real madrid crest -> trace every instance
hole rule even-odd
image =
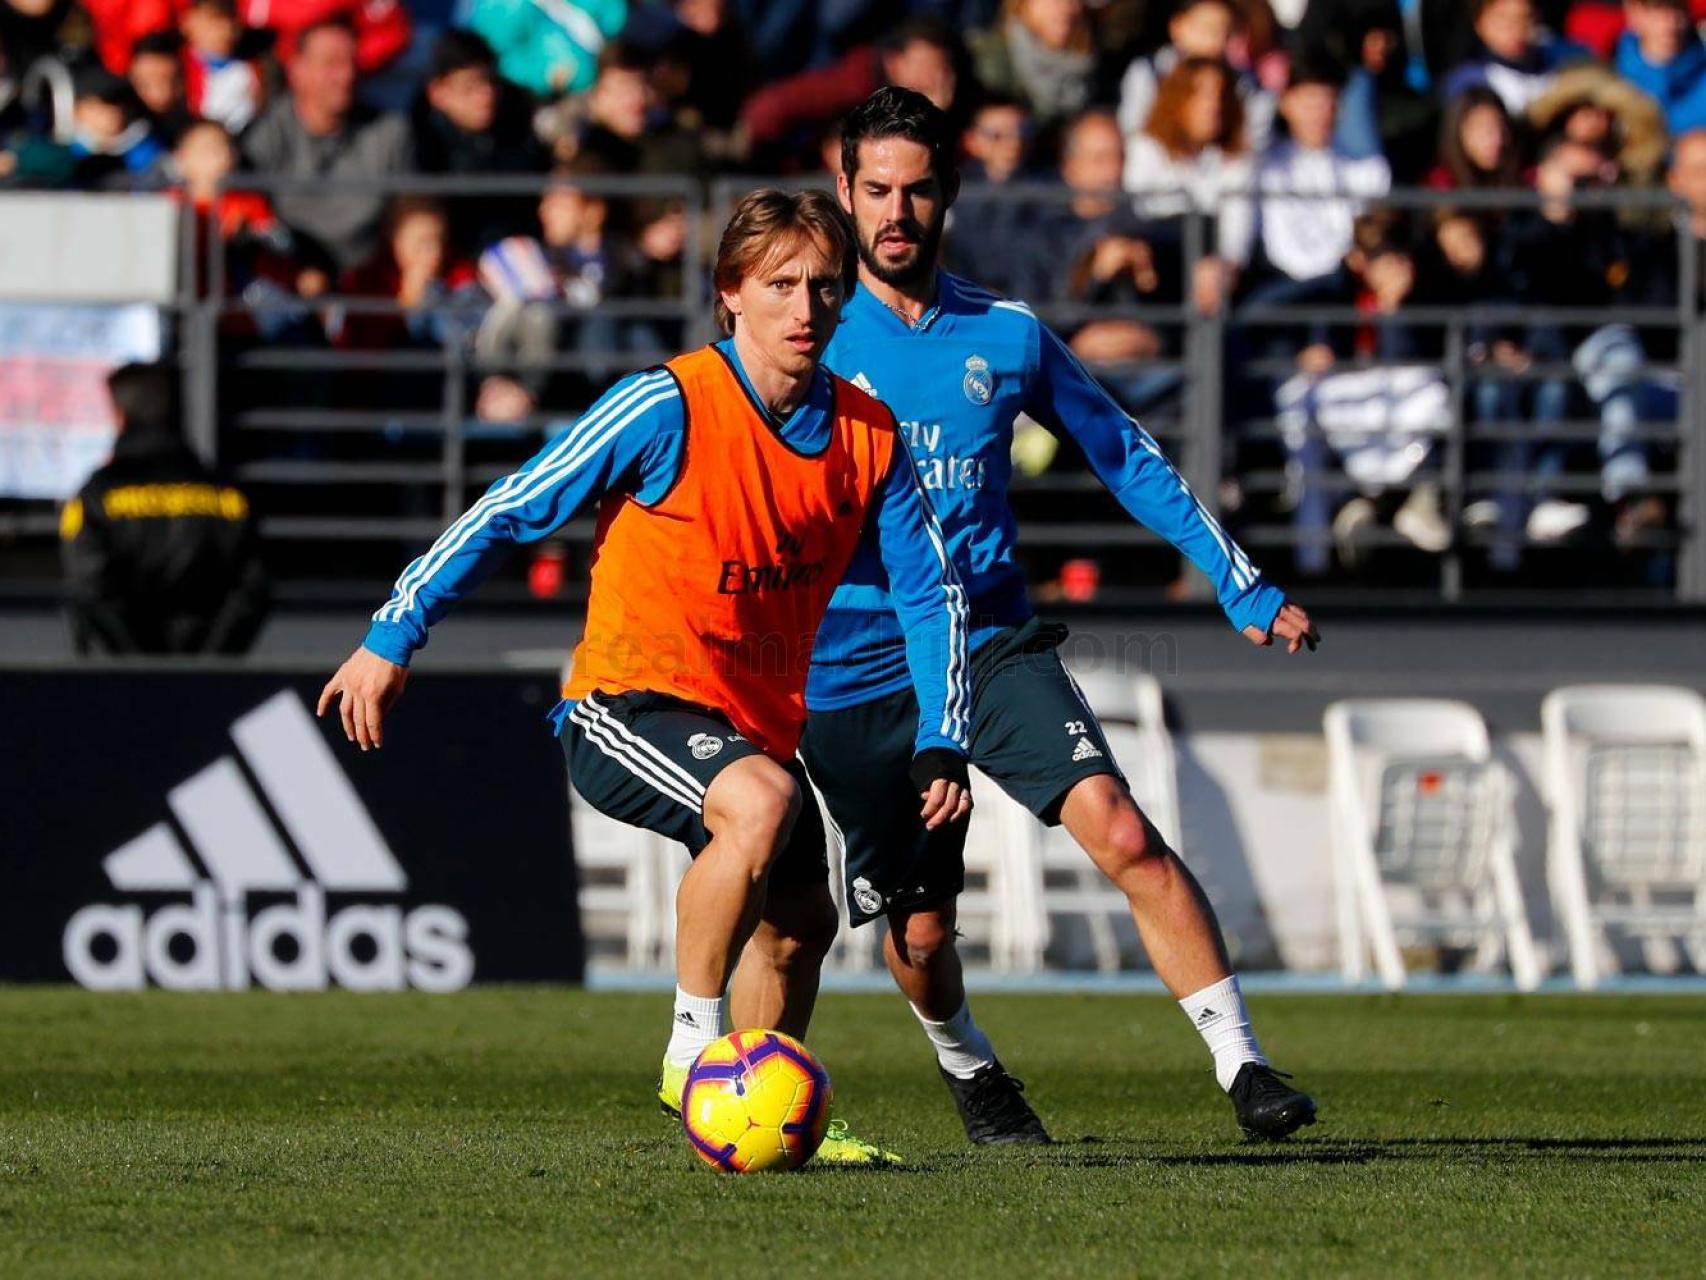
[[[994,376],[987,361],[980,356],[972,355],[966,359],[966,370],[962,383],[962,388],[967,399],[975,405],[986,406],[992,401],[994,389]]]
[[[712,758],[722,750],[723,744],[720,739],[710,734],[695,733],[688,740],[689,751],[695,759],[702,761]]]
[[[872,886],[868,879],[861,876],[854,881],[852,887],[852,895],[855,903],[861,911],[868,915],[875,915],[882,911],[884,903],[883,895]]]

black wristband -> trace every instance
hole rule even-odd
[[[914,756],[910,769],[910,776],[920,794],[928,792],[935,781],[946,780],[966,789],[969,785],[968,765],[965,757],[949,748],[927,748]]]

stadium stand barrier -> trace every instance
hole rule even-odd
[[[1540,359],[1493,375],[1470,359],[1476,326],[1530,324],[1663,335],[1674,360],[1618,350],[1621,385],[1662,388],[1666,412],[1622,424],[1620,439],[1650,454],[1642,490],[1674,506],[1673,522],[1631,536],[1647,566],[1622,598],[1706,602],[1706,449],[1699,440],[1706,383],[1706,327],[1698,313],[1699,249],[1692,235],[1677,235],[1676,307],[1403,306],[1388,316],[1349,306],[1238,304],[1210,315],[1177,301],[1097,303],[1056,296],[1037,300],[1038,315],[1065,331],[1107,318],[1148,326],[1161,337],[1155,356],[1095,365],[1097,372],[1161,443],[1199,494],[1278,575],[1325,558],[1335,544],[1332,509],[1380,484],[1346,460],[1372,433],[1427,455],[1405,484],[1438,492],[1432,544],[1418,554],[1416,538],[1377,524],[1357,535],[1367,547],[1412,558],[1397,599],[1415,602],[1520,594],[1531,585],[1520,577],[1487,578],[1491,558],[1533,550],[1524,529],[1469,519],[1492,496],[1526,504],[1545,494],[1590,500],[1606,488],[1597,467],[1546,474],[1500,460],[1501,446],[1590,450],[1606,431],[1604,417],[1567,416],[1547,424],[1543,440],[1529,414],[1487,417],[1472,410],[1492,379],[1530,396],[1537,387],[1579,389],[1605,373],[1569,359]],[[617,201],[660,201],[682,210],[689,224],[667,294],[527,301],[527,308],[579,325],[574,346],[520,359],[484,348],[463,300],[445,299],[411,314],[429,321],[437,339],[384,350],[335,347],[320,330],[327,316],[400,322],[412,313],[390,298],[230,290],[226,247],[208,219],[201,244],[189,217],[179,250],[180,297],[165,306],[185,380],[191,438],[257,493],[264,535],[287,563],[282,578],[326,576],[324,548],[346,547],[339,569],[386,563],[431,537],[483,487],[535,449],[541,434],[566,429],[597,384],[710,337],[704,264],[733,198],[762,179],[721,179],[705,189],[685,178],[575,177],[575,187]],[[1025,543],[1044,565],[1090,551],[1118,562],[1170,554],[1105,496],[1096,477],[1065,459],[1049,465],[1049,445],[1013,482]],[[1294,356],[1253,353],[1248,335],[1304,326],[1427,334],[1434,354],[1398,365],[1363,354],[1341,358],[1326,379],[1299,375]],[[430,195],[457,202],[527,201],[552,183],[537,177],[391,178],[311,184],[311,195]],[[482,378],[521,373],[570,386],[522,414],[486,421],[474,408]],[[1394,191],[1378,207],[1420,215],[1443,208],[1494,212],[1537,207],[1538,197],[1522,193]],[[1393,369],[1425,370],[1414,404],[1423,424],[1357,417],[1359,384],[1391,397]],[[1073,194],[1054,184],[968,187],[957,213],[963,218],[981,203],[1059,209]],[[1673,221],[1677,209],[1663,193],[1617,190],[1577,193],[1581,206]],[[55,517],[40,504],[9,502],[0,519],[13,539],[46,539]],[[1214,218],[1193,212],[1179,220],[1181,271],[1189,272],[1212,244]],[[303,180],[243,175],[238,190],[302,196]],[[585,549],[593,533],[591,520],[572,522],[559,536],[571,549]],[[605,344],[591,318],[655,339]],[[963,268],[976,276],[984,264],[962,239]],[[1291,385],[1295,398],[1275,409],[1270,388]],[[273,336],[304,320],[312,339]],[[1117,604],[1119,583],[1109,582],[1100,598]],[[1183,581],[1200,599],[1205,586],[1192,575]],[[305,572],[289,570],[292,545]],[[1263,387],[1252,412],[1248,386]]]

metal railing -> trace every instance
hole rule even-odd
[[[263,534],[277,543],[372,543],[392,555],[417,548],[489,483],[531,455],[542,433],[565,428],[602,382],[674,355],[669,343],[609,350],[563,350],[525,363],[481,348],[466,324],[444,324],[441,340],[405,349],[342,350],[320,341],[256,341],[254,330],[294,316],[308,334],[329,314],[454,320],[458,302],[411,313],[387,299],[231,292],[227,248],[210,219],[198,245],[195,219],[184,218],[181,300],[175,309],[190,436],[246,483],[265,489]],[[1102,305],[1060,293],[1032,302],[1041,318],[1065,332],[1096,320],[1134,321],[1165,335],[1162,357],[1094,369],[1118,387],[1123,376],[1171,373],[1178,385],[1140,415],[1211,511],[1235,483],[1245,507],[1224,517],[1244,544],[1279,557],[1333,541],[1330,530],[1300,527],[1284,507],[1300,476],[1275,413],[1230,415],[1229,374],[1278,380],[1296,372],[1289,357],[1271,363],[1241,354],[1235,339],[1267,325],[1399,326],[1434,332],[1440,355],[1416,362],[1436,368],[1450,395],[1426,478],[1439,489],[1449,540],[1443,550],[1422,558],[1433,570],[1418,599],[1462,600],[1476,591],[1473,568],[1514,531],[1466,528],[1463,513],[1475,495],[1496,492],[1590,496],[1601,488],[1596,474],[1512,475],[1487,466],[1481,455],[1503,441],[1536,441],[1532,421],[1477,421],[1470,405],[1476,385],[1494,374],[1469,359],[1469,331],[1490,324],[1598,327],[1614,323],[1676,335],[1676,361],[1646,363],[1635,377],[1667,380],[1678,388],[1676,414],[1667,422],[1640,422],[1626,439],[1675,452],[1675,466],[1655,470],[1642,489],[1675,499],[1675,528],[1648,536],[1638,552],[1675,557],[1675,567],[1647,596],[1706,602],[1706,444],[1701,423],[1706,391],[1706,323],[1698,312],[1699,249],[1665,194],[1621,190],[1579,194],[1573,204],[1666,220],[1677,227],[1677,307],[1538,311],[1527,307],[1403,308],[1387,317],[1344,306],[1235,306],[1203,314],[1181,297]],[[730,208],[742,192],[774,180],[722,178],[705,189],[686,178],[575,178],[574,187],[618,207],[640,201],[682,210],[688,225],[672,296],[607,298],[591,309],[565,300],[525,304],[570,326],[593,319],[651,325],[691,346],[711,338],[707,263]],[[1014,479],[1022,546],[1058,555],[1128,555],[1159,542],[1109,501],[1098,511],[1085,501],[1101,484],[1085,471],[1064,467]],[[454,210],[463,202],[536,197],[552,184],[537,177],[400,177],[335,183],[243,175],[244,191],[345,196],[436,195]],[[580,376],[580,395],[506,423],[481,422],[471,410],[482,378],[519,373],[534,377]],[[1492,213],[1541,207],[1530,192],[1403,192],[1379,200],[1380,207],[1416,211],[1446,207]],[[960,215],[991,199],[1059,210],[1075,197],[1056,185],[966,189]],[[1191,212],[1177,222],[1180,279],[1187,281],[1213,241],[1214,218]],[[1495,375],[1523,386],[1580,380],[1569,363],[1552,360]],[[1315,492],[1342,496],[1360,487],[1331,457],[1306,474]],[[1603,427],[1578,415],[1548,425],[1546,440],[1564,445],[1594,441]],[[589,543],[594,522],[579,519],[558,534],[573,547]],[[1372,538],[1376,547],[1406,544],[1389,530]],[[953,245],[975,276],[977,255]],[[1351,359],[1337,373],[1379,365]]]

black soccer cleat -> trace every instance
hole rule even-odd
[[[1009,1075],[997,1061],[979,1071],[969,1079],[961,1079],[938,1067],[952,1094],[969,1140],[977,1145],[1045,1145],[1052,1141],[1036,1114],[1024,1099],[1022,1082]]]
[[[1240,1128],[1248,1138],[1281,1140],[1301,1127],[1313,1124],[1316,1119],[1316,1104],[1311,1097],[1283,1083],[1289,1076],[1263,1064],[1245,1063],[1240,1069],[1229,1092]]]

